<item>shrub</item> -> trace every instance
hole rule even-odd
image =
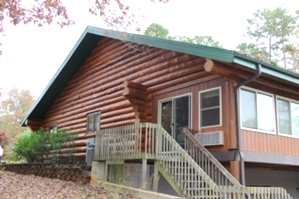
[[[56,133],[51,133],[47,132],[42,129],[37,130],[39,131],[34,132],[26,131],[22,133],[13,148],[14,159],[17,160],[24,159],[28,162],[32,163],[33,162],[43,162],[44,158],[48,158],[51,154],[51,161],[59,161],[59,157],[56,155],[61,153],[64,144],[68,142],[72,142],[74,139],[74,137],[68,133],[64,131],[59,131]]]

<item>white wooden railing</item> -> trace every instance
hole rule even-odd
[[[278,187],[255,187],[235,186],[217,186],[216,188],[216,192],[220,194],[224,199],[292,199],[292,198],[287,192],[284,188]]]
[[[190,129],[184,128],[183,131],[186,136],[185,143],[185,149],[186,151],[194,160],[210,177],[217,185],[235,186],[239,186],[241,185],[219,161],[197,140],[196,139]]]
[[[151,158],[155,156],[155,142],[156,129],[148,123],[140,123],[136,124],[106,129],[98,131],[96,134],[95,157],[93,158],[98,161],[103,160],[121,160],[132,159]]]
[[[163,169],[165,172],[174,183],[183,197],[195,199],[210,198],[237,199],[291,199],[292,197],[283,188],[265,187],[248,187],[242,186],[232,180],[223,168],[219,167],[220,164],[213,156],[202,149],[198,150],[194,143],[192,145],[187,132],[186,146],[186,150],[181,147],[169,134],[161,125],[148,123],[140,123],[131,125],[101,130],[96,133],[95,160],[99,161],[116,160],[133,160],[145,158],[156,160],[158,167]]]
[[[158,130],[156,150],[156,159],[160,164],[168,173],[176,183],[182,192],[182,196],[188,198],[217,198],[220,196],[215,192],[217,185],[192,158],[173,138],[170,134],[159,125],[157,125]]]

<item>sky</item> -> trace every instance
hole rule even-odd
[[[42,27],[20,25],[14,26],[6,22],[5,24],[5,36],[0,38],[2,45],[0,47],[3,53],[0,59],[0,91],[5,93],[14,87],[30,90],[34,96],[38,97],[43,91],[88,25],[104,28],[107,28],[106,24],[96,17],[92,15],[87,11],[88,5],[83,1],[64,0],[69,16],[76,24],[69,27],[60,28],[58,25],[46,25]],[[168,29],[171,35],[180,35],[192,37],[196,35],[203,36],[212,36],[214,40],[219,42],[226,49],[234,50],[237,45],[245,41],[244,36],[246,32],[248,18],[252,18],[252,14],[259,9],[265,8],[274,9],[279,6],[287,9],[290,13],[294,13],[295,9],[299,9],[299,1],[287,0],[211,0],[207,1],[201,0],[169,0],[168,4],[151,3],[151,0],[124,0],[130,7],[132,11],[144,15],[144,17],[138,19],[142,32],[152,23],[158,23]],[[133,32],[134,28],[129,31]]]

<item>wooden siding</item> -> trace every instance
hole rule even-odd
[[[134,123],[136,120],[134,111],[131,103],[123,94],[125,80],[144,85],[147,89],[146,106],[145,117],[147,122],[152,122],[153,118],[152,97],[154,93],[170,87],[174,87],[200,78],[205,76],[210,75],[203,70],[203,66],[205,59],[179,53],[125,43],[122,41],[104,38],[99,41],[97,47],[93,50],[91,55],[86,59],[83,65],[56,99],[41,121],[43,127],[47,129],[50,124],[56,122],[59,129],[63,129],[78,136],[74,146],[86,146],[86,138],[94,136],[93,134],[86,135],[87,126],[86,121],[87,114],[94,111],[101,111],[101,129],[109,128]],[[80,157],[84,157],[86,153],[77,153],[76,156]]]
[[[242,145],[243,145],[242,149],[245,151],[258,152],[275,154],[288,155],[295,156],[299,156],[299,139],[280,135],[267,133],[257,132],[246,130],[242,130]]]
[[[159,100],[167,99],[170,98],[186,94],[191,94],[192,98],[191,103],[192,110],[191,111],[192,115],[191,128],[202,133],[217,131],[224,131],[224,146],[208,146],[209,150],[222,150],[235,149],[237,145],[236,128],[235,105],[235,96],[234,89],[235,81],[224,78],[217,75],[211,75],[202,78],[191,81],[187,83],[175,86],[153,93],[153,122],[156,123],[158,122],[158,104]],[[201,128],[199,124],[199,92],[209,89],[220,87],[222,92],[222,126],[209,127]]]
[[[60,130],[65,130],[78,136],[74,145],[81,148],[75,155],[79,157],[85,157],[86,139],[96,134],[87,134],[87,114],[96,111],[101,111],[100,129],[105,129],[140,122],[157,122],[158,100],[169,98],[188,93],[192,93],[192,129],[199,130],[203,133],[213,131],[224,131],[224,146],[208,147],[209,151],[237,149],[235,87],[237,83],[252,76],[252,71],[242,69],[236,65],[225,65],[217,62],[214,66],[218,69],[215,73],[204,71],[204,65],[207,59],[175,52],[127,43],[113,39],[102,38],[94,49],[74,76],[56,99],[42,119],[29,118],[27,124],[37,130],[41,125],[46,131],[51,123],[57,123]],[[299,139],[247,131],[243,131],[243,150],[261,152],[295,155],[299,155]],[[198,92],[215,87],[221,87],[222,95],[222,125],[217,127],[200,129],[198,111]],[[299,91],[294,89],[294,85],[288,85],[263,75],[247,86],[299,100]],[[126,87],[125,82],[132,82],[137,85],[146,96],[141,98],[145,103],[139,103],[138,99],[130,98],[130,92],[123,92]],[[268,145],[269,141],[275,143]]]

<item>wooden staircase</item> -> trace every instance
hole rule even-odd
[[[221,164],[206,148],[199,143],[188,129],[183,130],[186,136],[185,143],[185,150],[161,127],[158,139],[156,156],[157,160],[155,164],[158,169],[163,176],[173,188],[179,196],[192,199],[214,198],[237,199],[243,198],[254,199],[262,199],[267,198],[276,199],[290,199],[292,198],[283,188],[249,187],[242,186]]]
[[[157,158],[156,165],[160,172],[177,193],[179,196],[187,198],[217,198],[221,196],[215,191],[217,185],[213,178],[218,179],[223,182],[227,182],[222,185],[240,185],[226,170],[221,164],[217,165],[219,167],[210,167],[211,163],[216,161],[214,159],[210,160],[211,159],[202,158],[203,154],[207,156],[204,157],[214,157],[203,147],[204,152],[200,149],[193,147],[197,145],[193,145],[191,146],[189,142],[185,142],[185,146],[190,150],[194,150],[191,152],[195,157],[195,154],[200,156],[200,158],[193,158],[188,154],[188,150],[183,149],[165,130],[161,128],[161,132],[158,138],[156,158]],[[185,129],[186,137],[193,136],[187,129]],[[197,163],[205,164],[206,171]],[[213,172],[209,171],[213,168]],[[212,174],[209,177],[208,173]]]
[[[192,199],[244,199],[291,199],[290,195],[283,188],[271,187],[250,187],[242,186],[217,160],[206,148],[199,143],[188,129],[183,130],[186,136],[185,143],[185,148],[182,148],[168,133],[161,125],[149,123],[141,123],[131,125],[101,130],[96,133],[95,161],[125,161],[150,159],[155,161],[155,166],[173,188],[179,196]]]

